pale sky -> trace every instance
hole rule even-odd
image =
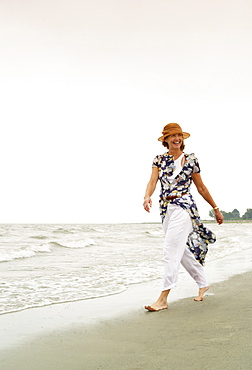
[[[149,215],[142,207],[144,193],[151,171],[152,159],[166,150],[157,139],[166,123],[177,122],[192,136],[185,141],[187,153],[194,152],[200,161],[202,178],[219,207],[227,212],[237,208],[242,215],[248,207],[252,209],[250,152],[252,112],[251,107],[252,85],[252,3],[248,0],[69,0],[12,0],[0,2],[0,83],[1,105],[0,115],[2,131],[0,150],[2,161],[0,223],[99,223],[160,221],[158,206],[159,185],[153,198],[154,205]],[[206,218],[211,207],[204,201],[193,186],[192,192],[195,197],[202,218]]]

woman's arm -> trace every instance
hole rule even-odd
[[[213,208],[215,213],[215,217],[218,224],[222,224],[224,220],[224,218],[222,214],[218,208],[216,209],[215,209],[217,206],[209,192],[207,188],[204,184],[201,177],[200,173],[193,173],[192,176],[193,181],[196,186],[197,189],[200,194],[211,206]]]
[[[151,195],[154,193],[158,179],[158,177],[159,171],[157,167],[153,167],[151,177],[149,182],[148,182],[145,194],[144,201],[143,205],[145,210],[150,213],[150,209],[152,205]]]

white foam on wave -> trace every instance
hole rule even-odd
[[[100,233],[104,233],[106,231],[104,229],[100,228],[94,228],[93,230]]]
[[[52,242],[54,241],[49,242],[39,245],[30,246],[25,248],[21,248],[17,250],[11,250],[7,252],[0,252],[0,262],[6,262],[11,261],[17,259],[30,258],[35,256],[39,253],[50,253],[54,247],[59,248],[80,249],[92,246],[97,244],[94,239],[88,238],[90,239],[82,240],[69,241],[59,242]]]
[[[0,253],[0,262],[6,262],[11,261],[17,259],[29,258],[33,257],[38,253],[49,253],[51,250],[51,248],[49,244],[42,244],[44,245],[36,246],[32,246],[14,251],[11,251],[7,253]]]
[[[58,228],[52,232],[57,234],[57,233],[61,234],[59,233],[66,234],[73,234],[74,232],[74,228],[69,228],[71,229],[63,227],[60,227]]]
[[[15,259],[26,258],[32,257],[36,254],[34,251],[28,250],[18,250],[18,251],[7,253],[0,253],[0,262],[5,262],[10,261]]]
[[[51,242],[50,244],[54,245],[54,246],[66,248],[80,249],[88,247],[93,245],[97,245],[97,244],[94,239],[88,238],[90,239],[83,240],[65,241],[63,243],[59,242]]]

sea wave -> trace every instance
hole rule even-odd
[[[29,258],[33,257],[38,253],[49,253],[51,250],[50,245],[46,244],[42,244],[44,245],[36,246],[32,246],[24,248],[23,248],[13,251],[8,252],[0,253],[0,262],[6,262],[11,261],[17,259]]]
[[[150,281],[161,278],[162,264],[163,233],[162,228],[154,224],[76,225],[18,225],[2,227],[1,233],[6,234],[4,238],[0,238],[0,261],[4,262],[1,266],[0,297],[1,304],[0,313],[12,312],[28,308],[82,299],[87,299],[117,293],[126,289],[129,285]],[[251,248],[252,232],[251,225],[245,224],[227,224],[219,225],[211,224],[211,230],[217,234],[217,242],[210,245],[206,263],[245,249]]]
[[[77,295],[76,296],[69,294],[69,297],[58,297],[52,296],[49,298],[43,298],[38,302],[30,300],[24,299],[20,299],[18,307],[15,301],[13,302],[6,302],[6,308],[4,304],[0,310],[0,315],[18,312],[27,309],[35,308],[44,307],[56,304],[75,302],[91,299],[105,297],[122,293],[128,289],[127,286],[121,286],[104,293],[100,292],[87,294],[83,294],[83,296]]]
[[[99,233],[103,233],[106,231],[102,228],[96,227],[94,227],[90,229],[92,230]]]
[[[74,233],[74,229],[64,228],[65,227],[60,227],[53,231],[53,233],[60,234],[60,233],[67,234],[72,234]]]
[[[41,240],[47,239],[47,236],[43,235],[39,235],[35,236],[31,236],[28,238]]]
[[[63,248],[76,249],[80,249],[93,246],[93,245],[97,245],[96,241],[92,239],[85,240],[70,241],[58,242],[52,241],[40,245],[36,245],[27,247],[23,247],[17,250],[8,251],[0,252],[0,262],[6,262],[11,261],[17,259],[30,258],[35,256],[39,253],[50,253],[53,248]]]
[[[65,241],[63,243],[61,242],[51,242],[48,244],[57,247],[67,248],[80,249],[95,245],[97,245],[96,241],[90,238],[90,239],[83,240]]]

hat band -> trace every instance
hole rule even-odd
[[[169,130],[161,132],[164,133],[162,134],[164,135],[157,139],[160,141],[163,141],[169,136],[176,134],[182,134],[184,140],[185,139],[191,136],[189,135],[191,134],[182,131],[181,129],[181,132],[178,128],[178,130],[174,129],[175,130]]]

